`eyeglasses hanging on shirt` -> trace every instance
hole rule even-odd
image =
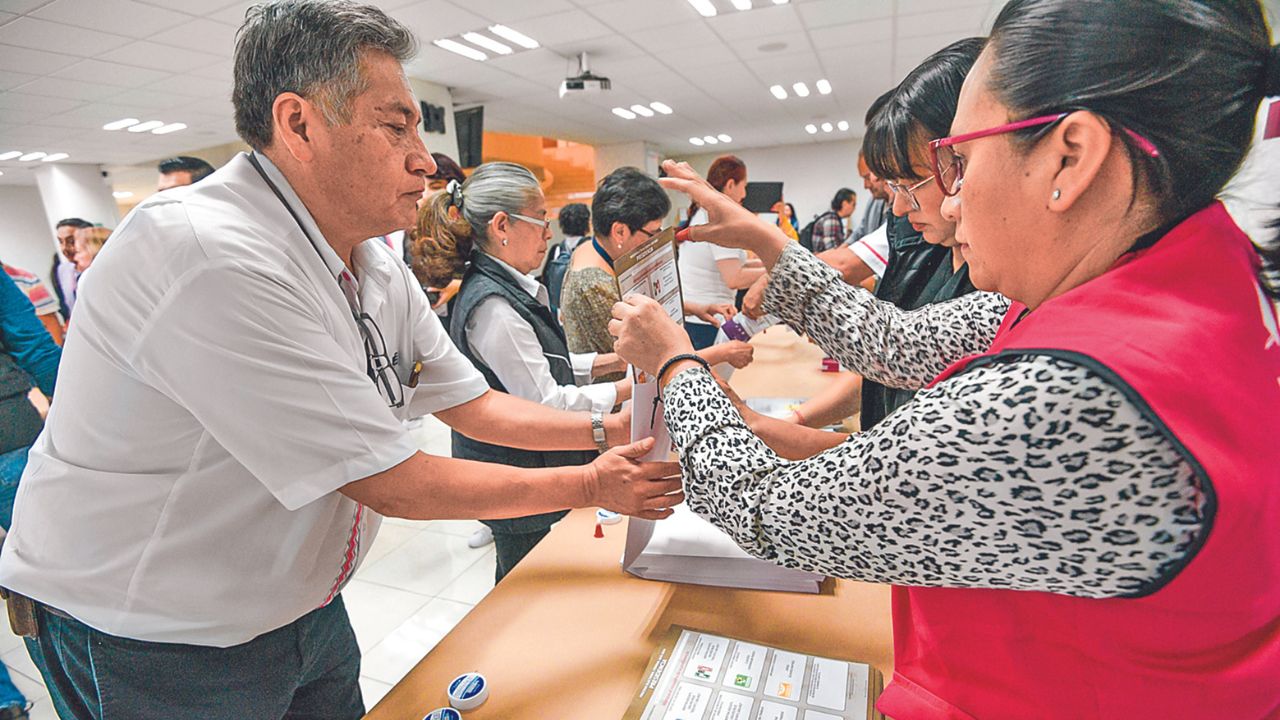
[[[375,386],[386,399],[391,408],[403,407],[405,400],[403,388],[386,347],[383,334],[371,316],[360,311],[358,298],[355,287],[355,279],[344,269],[341,278],[334,278],[347,302],[354,320],[361,334],[367,360],[366,373]],[[279,189],[266,173],[258,161],[255,153],[249,153],[249,161],[288,212],[324,265],[324,256],[297,214]],[[421,362],[415,366],[413,386],[415,385]]]

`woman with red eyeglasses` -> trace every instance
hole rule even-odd
[[[709,188],[687,167],[669,164],[667,186],[691,194],[711,217],[688,238],[753,249],[772,270],[765,308],[806,332],[843,363],[887,385],[923,390],[872,430],[848,438],[769,421],[738,408],[686,354],[689,342],[653,302],[633,298],[614,307],[616,351],[663,383],[666,421],[682,460],[688,504],[755,555],[792,567],[894,585],[895,673],[878,706],[893,718],[1272,718],[1280,716],[1280,485],[1280,242],[1251,243],[1216,199],[1247,153],[1260,100],[1280,93],[1280,60],[1257,0],[1014,0],[1005,6],[964,85],[949,137],[933,141],[930,163],[977,293],[907,313],[877,302]]]

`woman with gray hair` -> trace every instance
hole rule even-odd
[[[480,371],[491,388],[562,410],[590,410],[597,422],[616,404],[631,397],[630,379],[588,385],[593,377],[625,370],[625,364],[613,353],[570,354],[562,327],[551,310],[546,289],[529,274],[540,267],[548,248],[551,227],[540,182],[529,170],[517,164],[496,162],[479,166],[465,183],[453,182],[429,201],[422,224],[428,229],[426,274],[432,283],[462,275],[462,287],[450,305],[450,336],[458,348]],[[500,581],[537,543],[567,511],[562,510],[525,517],[483,521],[492,529],[497,553],[496,581]],[[454,431],[452,435],[453,457],[531,468],[587,464],[596,456],[592,451],[535,452],[481,442]]]

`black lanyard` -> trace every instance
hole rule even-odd
[[[254,153],[249,153],[248,160],[294,220],[300,230],[320,259],[328,272],[332,275],[329,270],[327,262],[319,247],[306,228],[301,219],[287,200],[281,191],[261,166]],[[346,298],[346,293],[338,279],[334,276],[334,281],[338,284],[340,293]],[[356,308],[350,308],[354,318],[356,315]]]
[[[591,241],[594,249],[612,270],[614,267],[614,260],[603,248],[595,237],[591,237]]]

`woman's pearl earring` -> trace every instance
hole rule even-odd
[[[1055,189],[1051,196],[1052,200],[1056,201],[1060,199],[1062,194],[1060,189]]]

